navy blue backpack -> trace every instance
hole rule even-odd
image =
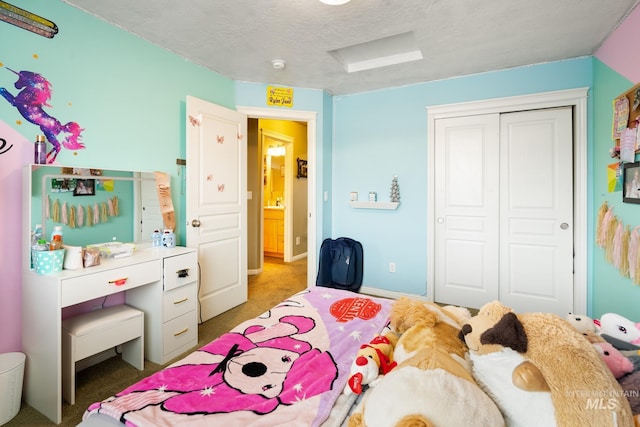
[[[347,237],[341,237],[334,240],[329,238],[325,239],[321,245],[319,257],[319,266],[316,285],[359,292],[362,283],[363,275],[363,248],[360,242]]]

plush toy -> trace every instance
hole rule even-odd
[[[548,384],[536,366],[523,356],[528,347],[528,341],[522,326],[513,313],[507,313],[498,322],[481,310],[477,315],[470,319],[461,329],[460,338],[465,341],[469,349],[473,376],[500,408],[508,427],[551,427],[556,425],[554,408]],[[536,414],[534,418],[531,414]]]
[[[584,315],[577,315],[570,312],[565,318],[577,331],[586,335],[600,334],[600,322],[593,319],[588,316]]]
[[[507,316],[509,328],[492,328],[490,335],[480,335],[495,344],[512,348],[513,343],[526,343],[526,351],[522,346],[517,351],[539,371],[549,388],[554,409],[556,425],[574,427],[590,425],[605,426],[611,425],[626,426],[633,426],[631,409],[622,389],[590,342],[579,333],[565,320],[554,314],[548,313],[529,313],[517,314],[496,300],[482,307],[478,313],[491,317],[497,327]]]
[[[601,335],[606,337],[609,342],[608,336],[616,339],[636,346],[640,346],[640,323],[635,323],[628,319],[620,315],[613,313],[607,313],[602,315],[600,319]]]
[[[478,426],[495,427],[504,426],[504,420],[498,408],[488,395],[480,388],[471,375],[465,361],[466,345],[457,338],[461,324],[461,319],[470,318],[468,310],[450,307],[444,308],[437,305],[401,297],[394,303],[390,316],[392,329],[401,334],[394,353],[398,366],[380,380],[376,386],[368,391],[361,405],[349,419],[349,427],[365,426],[369,427],[448,426]]]
[[[633,372],[634,368],[633,362],[612,345],[606,341],[603,337],[597,334],[596,324],[587,316],[578,316],[570,313],[566,316],[566,320],[579,332],[582,333],[598,352],[616,379],[618,379],[627,374]],[[593,327],[589,326],[592,323]]]
[[[345,395],[357,394],[361,394],[363,389],[363,385],[375,386],[381,376],[386,374],[398,364],[393,361],[393,351],[399,337],[393,332],[389,331],[373,338],[370,343],[361,346],[351,366],[349,379],[344,391]]]

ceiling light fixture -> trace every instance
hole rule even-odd
[[[286,61],[285,61],[281,59],[276,59],[272,60],[272,67],[276,70],[281,70],[285,68],[286,66]]]
[[[347,3],[351,0],[319,0],[323,3],[329,5],[342,5]]]
[[[280,145],[276,147],[270,146],[267,151],[267,155],[270,156],[274,157],[285,156],[286,154],[286,150],[284,145]]]

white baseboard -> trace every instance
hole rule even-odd
[[[393,299],[397,299],[402,296],[405,296],[417,300],[429,301],[428,297],[422,296],[409,294],[392,291],[381,289],[362,286],[360,290],[360,293],[373,296],[386,298]]]
[[[292,257],[292,262],[295,261],[305,258],[307,258],[307,252],[297,255],[293,256]]]

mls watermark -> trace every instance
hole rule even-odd
[[[615,410],[621,407],[620,399],[636,398],[640,397],[640,390],[608,390],[604,391],[592,390],[578,390],[567,392],[569,396],[586,400],[585,401],[585,410]]]

